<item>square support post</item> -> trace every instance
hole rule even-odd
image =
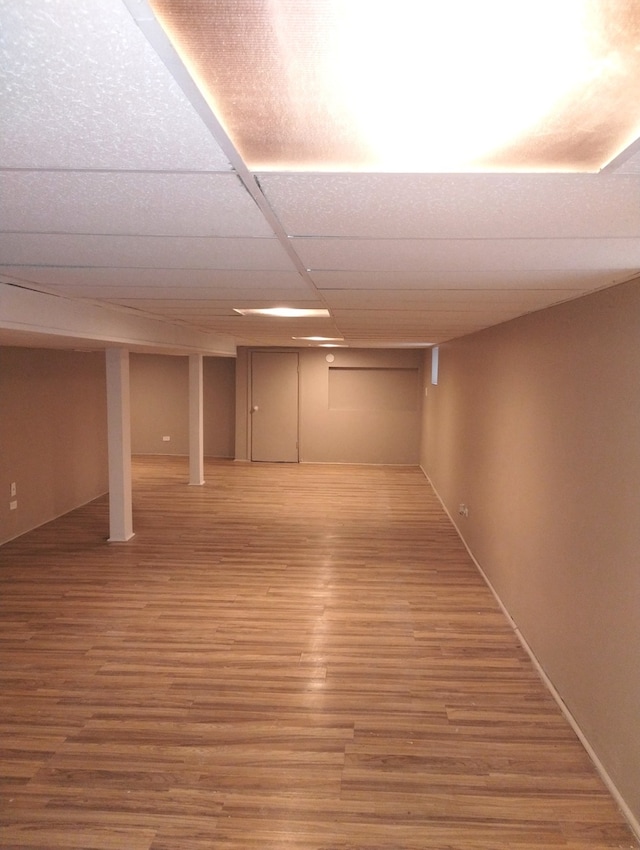
[[[133,538],[131,458],[129,359],[129,350],[118,348],[106,349],[107,406],[108,428],[109,509],[110,534],[108,542],[125,542]]]

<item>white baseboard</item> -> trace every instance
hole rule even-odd
[[[580,741],[602,779],[628,823],[636,838],[640,841],[640,822],[635,816],[624,799],[571,712],[543,668],[541,664],[526,640],[468,545],[454,518],[451,514],[424,468],[420,466],[422,471],[454,527],[467,552],[493,595],[520,643],[527,653],[540,677]]]
[[[64,516],[69,513],[87,505],[94,501],[107,495],[109,491],[107,489],[106,491],[90,498],[73,507],[67,509],[48,518],[38,522],[34,525],[20,531],[9,538],[0,540],[0,546],[1,546],[14,540]]]

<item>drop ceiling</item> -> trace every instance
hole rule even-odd
[[[231,335],[238,346],[300,346],[294,336],[342,337],[351,346],[396,346],[442,342],[640,276],[640,148],[634,142],[599,172],[405,173],[400,147],[395,168],[385,171],[328,167],[320,147],[311,166],[287,169],[265,163],[264,150],[280,150],[272,138],[255,162],[218,108],[215,91],[177,50],[145,0],[91,0],[0,0],[2,62],[0,103],[3,131],[0,141],[0,282],[77,300],[110,305],[123,314],[157,317],[185,328]],[[242,108],[266,131],[260,63],[241,35],[256,11],[279,3],[200,1],[181,4],[191,16],[223,14],[226,30],[235,20],[233,62],[240,65]],[[277,306],[329,308],[330,318],[286,319],[235,315],[232,309]],[[284,74],[270,73],[271,92],[286,102],[289,90]],[[635,43],[640,42],[640,22],[635,15]],[[11,335],[0,330],[0,342],[11,343]]]

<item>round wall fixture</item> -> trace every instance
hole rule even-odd
[[[333,363],[335,359],[335,357],[334,355],[330,353],[331,354],[327,354],[325,360],[329,363]]]

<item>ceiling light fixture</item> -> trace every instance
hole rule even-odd
[[[309,341],[316,342],[341,342],[345,339],[342,337],[335,337],[313,336],[293,336],[292,339],[297,340]]]
[[[304,11],[293,0],[225,0],[201,0],[194,11],[184,0],[150,0],[151,5],[245,162],[252,170],[417,172],[450,171],[596,172],[640,135],[640,3],[629,0],[484,0],[371,2],[367,0],[305,0]]]
[[[234,313],[244,316],[261,316],[287,318],[313,318],[330,317],[329,309],[321,308],[302,308],[280,307],[273,307],[269,308],[233,308]]]

